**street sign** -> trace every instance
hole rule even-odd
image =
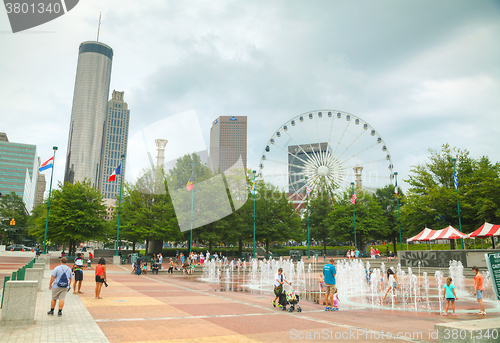
[[[486,253],[485,256],[493,288],[495,294],[498,300],[500,300],[500,253]]]

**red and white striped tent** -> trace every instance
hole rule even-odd
[[[451,226],[448,226],[447,228],[440,230],[436,231],[429,239],[429,240],[448,239],[458,239],[465,238],[468,236],[467,235],[460,232]]]
[[[432,230],[428,228],[426,228],[418,234],[412,237],[407,239],[407,242],[416,241],[429,241],[429,237],[431,237],[436,231],[437,230]]]
[[[473,232],[467,235],[466,238],[478,237],[480,238],[485,237],[500,236],[500,225],[496,225],[488,223],[485,222],[482,226]]]

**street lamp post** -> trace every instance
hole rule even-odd
[[[255,184],[256,170],[254,170],[252,171],[253,175],[253,183],[252,187],[253,197],[253,257],[255,260],[256,256],[256,218],[255,199],[255,191],[256,193]]]
[[[454,178],[454,184],[456,189],[457,207],[458,216],[459,222],[459,231],[462,232],[461,223],[461,213],[459,204],[458,189],[458,178],[457,178],[455,166],[456,166],[456,158],[452,158],[453,166],[454,174],[453,172]],[[462,237],[461,239],[461,244],[463,250],[464,248],[464,241]]]
[[[397,189],[396,190],[397,203],[398,217],[399,234],[400,242],[400,248],[401,252],[403,250],[402,237],[401,230],[400,217],[399,198],[399,193]],[[395,178],[395,182],[397,188],[397,178],[398,172],[394,172]]]
[[[354,182],[351,182],[352,192],[353,196],[352,200],[353,206],[353,219],[354,231],[355,245],[356,250],[357,248],[357,243],[356,232],[355,211],[354,190]]]
[[[120,223],[121,203],[122,186],[123,182],[123,175],[124,161],[125,155],[121,154],[121,167],[122,171],[120,173],[120,187],[119,198],[118,211],[117,226],[117,230],[116,249],[115,256],[120,256],[118,255],[119,243],[119,227]]]
[[[308,202],[308,196],[309,194],[307,182],[308,177],[306,176],[305,175],[306,185],[306,214],[307,230],[308,248],[308,259],[310,259],[310,232],[309,227]]]
[[[189,251],[190,255],[192,251],[192,239],[193,221],[193,217],[194,213],[193,209],[194,201],[194,189],[192,189],[192,195],[191,212],[191,216],[190,235],[190,242]],[[192,165],[193,185],[194,183],[194,171],[196,163],[192,162],[194,163],[190,164]]]
[[[45,229],[43,245],[43,250],[42,254],[46,254],[47,231],[48,227],[49,212],[50,208],[51,198],[51,192],[53,176],[53,172],[55,167],[55,155],[58,148],[59,147],[55,146],[53,148],[53,158],[52,162],[53,164],[51,172],[51,177],[49,189],[49,194],[47,208],[46,218]]]

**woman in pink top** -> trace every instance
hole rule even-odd
[[[472,269],[475,273],[476,274],[474,278],[474,295],[476,295],[479,305],[479,315],[486,315],[485,309],[482,297],[483,289],[484,291],[483,281],[483,277],[481,273],[479,273],[479,270],[477,266],[473,266]]]
[[[106,283],[107,279],[106,274],[105,258],[100,258],[99,262],[95,269],[95,282],[96,280],[95,297],[97,299],[101,299],[100,294],[103,283]]]

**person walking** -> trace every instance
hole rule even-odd
[[[159,269],[163,269],[162,265],[163,259],[162,253],[158,254],[158,265]]]
[[[375,248],[374,250],[373,245],[370,250],[370,253],[371,259],[375,259]]]
[[[170,259],[169,261],[169,265],[168,274],[170,278],[173,274],[173,262],[171,258]]]
[[[97,267],[96,265],[95,274],[96,287],[95,290],[95,298],[97,299],[101,299],[100,294],[103,283],[106,283],[107,279],[106,272],[105,259],[101,257],[99,260]]]
[[[476,295],[477,300],[479,304],[479,310],[478,314],[481,315],[486,315],[484,303],[482,297],[484,289],[483,282],[483,277],[479,270],[477,266],[473,266],[472,269],[475,273],[476,274],[474,278],[474,295]]]
[[[392,288],[392,290],[395,305],[397,303],[396,292],[395,294],[397,287],[398,289],[398,281],[396,275],[392,269],[390,267],[387,271],[387,274],[389,286],[382,300],[382,301],[385,300],[388,293]]]
[[[334,310],[334,305],[333,298],[335,293],[337,292],[336,287],[336,280],[335,278],[336,274],[336,270],[334,264],[334,258],[330,258],[329,263],[323,267],[323,271],[325,287],[325,311]],[[332,307],[328,307],[328,297],[330,296]]]
[[[278,300],[283,292],[283,286],[284,282],[288,283],[290,285],[292,284],[287,280],[285,275],[283,274],[283,270],[284,269],[280,268],[278,270],[278,274],[276,274],[274,284],[274,288],[275,298],[272,303],[275,308],[276,306],[276,300]],[[278,307],[281,307],[281,304],[278,303]]]
[[[456,316],[455,309],[455,300],[459,300],[458,299],[455,292],[454,286],[452,283],[452,279],[453,278],[449,277],[447,279],[447,283],[444,287],[443,293],[443,297],[446,298],[447,302],[445,313],[442,314],[447,317],[450,302],[452,306],[453,316]]]
[[[69,291],[71,287],[71,283],[72,273],[70,268],[66,265],[67,261],[67,257],[62,257],[60,260],[60,266],[55,267],[51,274],[51,278],[49,284],[49,288],[52,292],[51,307],[50,311],[47,312],[48,315],[53,315],[57,300],[59,300],[59,305],[58,316],[62,316],[62,310],[64,306],[65,296]]]
[[[73,294],[83,294],[83,292],[81,292],[81,288],[83,279],[83,260],[82,253],[78,253],[73,265],[72,270],[75,276],[74,281],[73,290]],[[78,287],[77,289],[77,285],[78,283]]]

